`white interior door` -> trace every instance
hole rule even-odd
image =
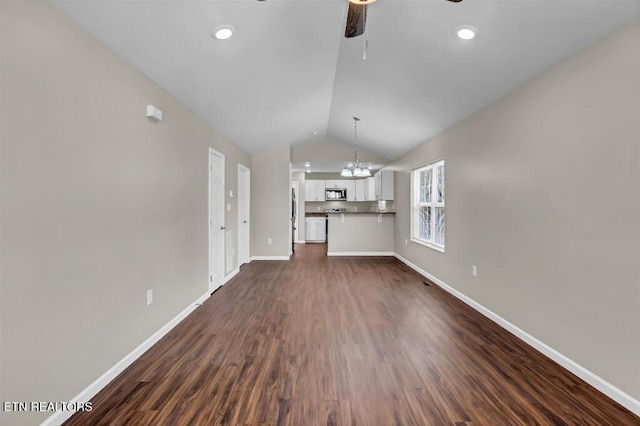
[[[250,169],[240,164],[238,166],[238,262],[239,266],[250,261]]]
[[[225,160],[223,155],[210,148],[209,151],[209,268],[210,272],[209,291],[213,291],[222,285],[224,277],[224,260],[225,256],[224,249],[225,242],[224,207],[224,164]]]

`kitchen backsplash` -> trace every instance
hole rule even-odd
[[[335,208],[345,208],[349,211],[377,211],[378,201],[349,202],[343,201],[324,201],[322,202],[310,201],[305,203],[305,212],[322,212],[326,209]],[[394,201],[386,201],[386,211],[394,211]]]

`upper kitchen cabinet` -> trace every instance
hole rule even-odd
[[[375,183],[375,194],[376,200],[394,200],[394,171],[379,171],[374,175]]]
[[[305,191],[305,201],[316,201],[316,181],[314,180],[308,180],[308,178],[305,182],[304,193]]]
[[[305,180],[305,201],[325,201],[325,180]]]
[[[316,183],[316,195],[317,201],[325,201],[325,188],[326,188],[324,180],[317,180]]]
[[[364,179],[364,201],[376,201],[375,182],[375,177],[371,177]]]
[[[352,180],[343,180],[345,181],[340,181],[343,186],[342,187],[346,189],[347,201],[356,201],[356,181]]]
[[[359,179],[355,181],[355,201],[367,201],[365,195],[365,187],[366,179]]]

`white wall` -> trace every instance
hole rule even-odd
[[[638,400],[640,396],[640,119],[638,101],[640,90],[640,21],[637,20],[403,156],[389,167],[396,170],[396,208],[395,249],[397,253],[540,340]],[[406,247],[404,242],[409,236],[410,170],[443,157],[446,163],[446,254],[410,242]],[[478,278],[471,277],[472,264],[478,265]]]
[[[210,146],[226,156],[226,194],[237,191],[237,162],[251,166],[251,156],[236,147],[179,102],[122,60],[47,2],[2,2],[1,7],[1,227],[1,401],[68,401],[207,291],[208,271],[208,150]],[[9,425],[38,424],[52,413],[2,413],[0,423]],[[164,120],[157,124],[145,119],[145,106],[152,103],[164,111]],[[233,206],[225,221],[230,229],[236,228],[236,199],[226,199]],[[154,288],[154,304],[146,307],[146,290]]]
[[[290,237],[290,174],[289,170],[290,158],[290,150],[288,146],[254,156],[251,177],[251,257],[289,257]],[[270,237],[273,244],[267,244]]]

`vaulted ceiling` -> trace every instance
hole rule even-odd
[[[53,0],[58,7],[121,56],[251,154],[286,145],[300,145],[322,137],[352,146],[354,139],[353,115],[361,118],[358,129],[358,146],[382,158],[393,159],[462,119],[640,15],[639,0],[492,0],[465,0],[458,4],[442,0],[380,0],[370,5],[365,36],[349,39],[343,37],[348,0],[265,0],[183,1]],[[213,27],[230,24],[236,29],[232,38],[222,41],[211,37]],[[472,25],[480,31],[474,40],[460,40],[454,33],[459,25]],[[364,60],[365,39],[369,41]]]

